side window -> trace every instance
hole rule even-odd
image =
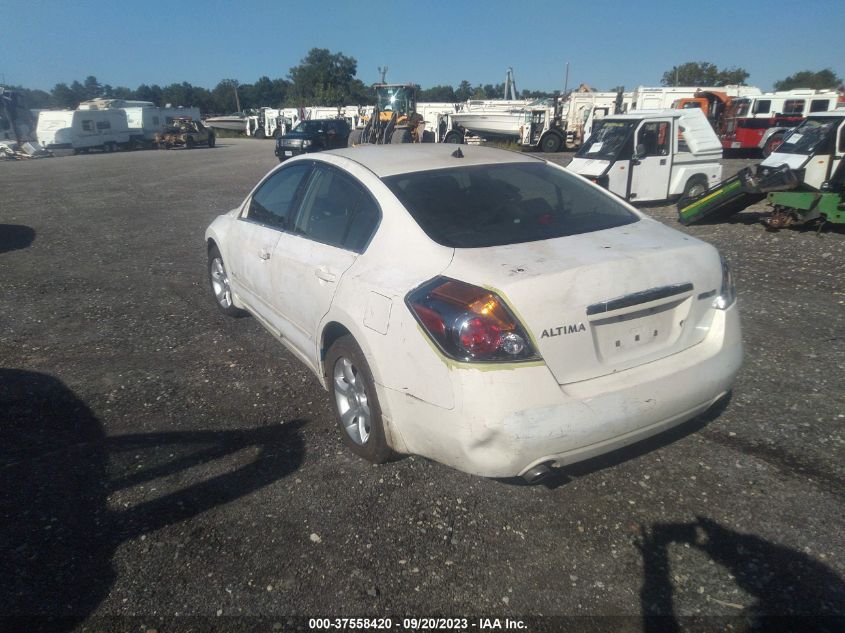
[[[100,121],[96,123],[97,130],[101,130],[110,129],[111,127],[110,122],[108,121]]]
[[[785,100],[783,108],[783,114],[799,114],[803,113],[805,103],[804,100],[793,99],[791,100]]]
[[[370,195],[364,194],[361,199],[360,203],[353,216],[352,220],[348,229],[344,244],[347,249],[357,252],[362,252],[368,243],[375,231],[380,221],[380,210],[376,203]]]
[[[838,152],[845,153],[845,126],[839,130]]]
[[[296,232],[318,242],[341,248],[360,252],[369,240],[379,218],[379,210],[375,203],[359,183],[339,170],[327,167],[318,166],[304,199],[301,212],[296,223]]]
[[[823,112],[828,110],[829,100],[825,99],[811,100],[810,112]]]
[[[765,114],[770,112],[771,108],[771,100],[757,100],[754,105],[753,112],[755,114]]]
[[[93,121],[91,120],[83,120],[82,123],[82,130],[85,131],[93,131],[94,129]]]
[[[247,215],[248,219],[265,224],[281,228],[288,228],[301,185],[311,168],[311,164],[299,164],[285,168],[277,172],[264,182],[251,199]]]
[[[648,122],[642,125],[637,134],[637,150],[641,157],[652,156],[666,156],[669,152],[669,144],[671,137],[669,132],[670,128],[669,122]]]

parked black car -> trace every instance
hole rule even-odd
[[[343,119],[317,119],[300,121],[291,131],[277,138],[275,153],[280,162],[288,158],[304,153],[315,152],[329,149],[346,147],[350,131],[350,125]]]

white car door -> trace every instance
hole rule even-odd
[[[318,347],[317,329],[322,318],[328,311],[341,278],[369,242],[381,217],[379,208],[373,198],[357,180],[341,170],[325,164],[317,164],[304,195],[293,233],[284,233],[276,245],[272,258],[274,294],[274,308],[290,328],[282,333],[302,354],[314,362]]]
[[[635,143],[635,158],[632,162],[631,188],[628,196],[631,201],[647,201],[664,200],[668,198],[669,185],[672,166],[671,146],[672,140],[672,119],[658,120],[653,119],[642,122],[636,130]]]
[[[309,162],[289,165],[273,173],[260,185],[247,203],[241,216],[231,227],[232,234],[228,239],[229,250],[227,264],[236,292],[252,309],[278,329],[278,325],[272,313],[273,295],[271,267],[274,250],[283,231],[290,226],[311,168]]]

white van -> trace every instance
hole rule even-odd
[[[598,183],[626,200],[641,202],[665,200],[679,196],[696,196],[721,180],[722,145],[702,111],[697,109],[682,110],[639,110],[631,114],[609,116],[596,122],[591,135],[578,151],[567,168]]]
[[[91,149],[97,149],[106,152],[114,151],[120,147],[126,147],[130,139],[126,113],[122,110],[86,110],[40,111],[36,131],[39,142],[47,149],[73,149],[74,153],[85,152]]]

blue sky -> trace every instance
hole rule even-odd
[[[345,54],[358,60],[358,77],[368,84],[378,80],[378,67],[388,65],[387,81],[418,83],[424,87],[442,84],[457,86],[464,78],[474,84],[503,83],[507,67],[513,67],[518,89],[562,90],[566,63],[570,63],[569,87],[585,82],[601,90],[617,86],[658,85],[664,71],[685,61],[710,61],[720,67],[741,66],[750,72],[749,84],[771,90],[773,82],[801,70],[829,68],[845,78],[845,58],[839,45],[845,40],[845,2],[838,0],[708,2],[704,0],[680,0],[673,2],[530,0],[375,1],[323,0],[318,2],[278,0],[227,2],[214,0],[173,2],[60,0],[1,0],[0,82],[50,90],[55,84],[96,76],[100,83],[135,88],[142,83],[164,85],[182,80],[212,89],[223,77],[251,83],[261,76],[284,77],[314,46]]]

